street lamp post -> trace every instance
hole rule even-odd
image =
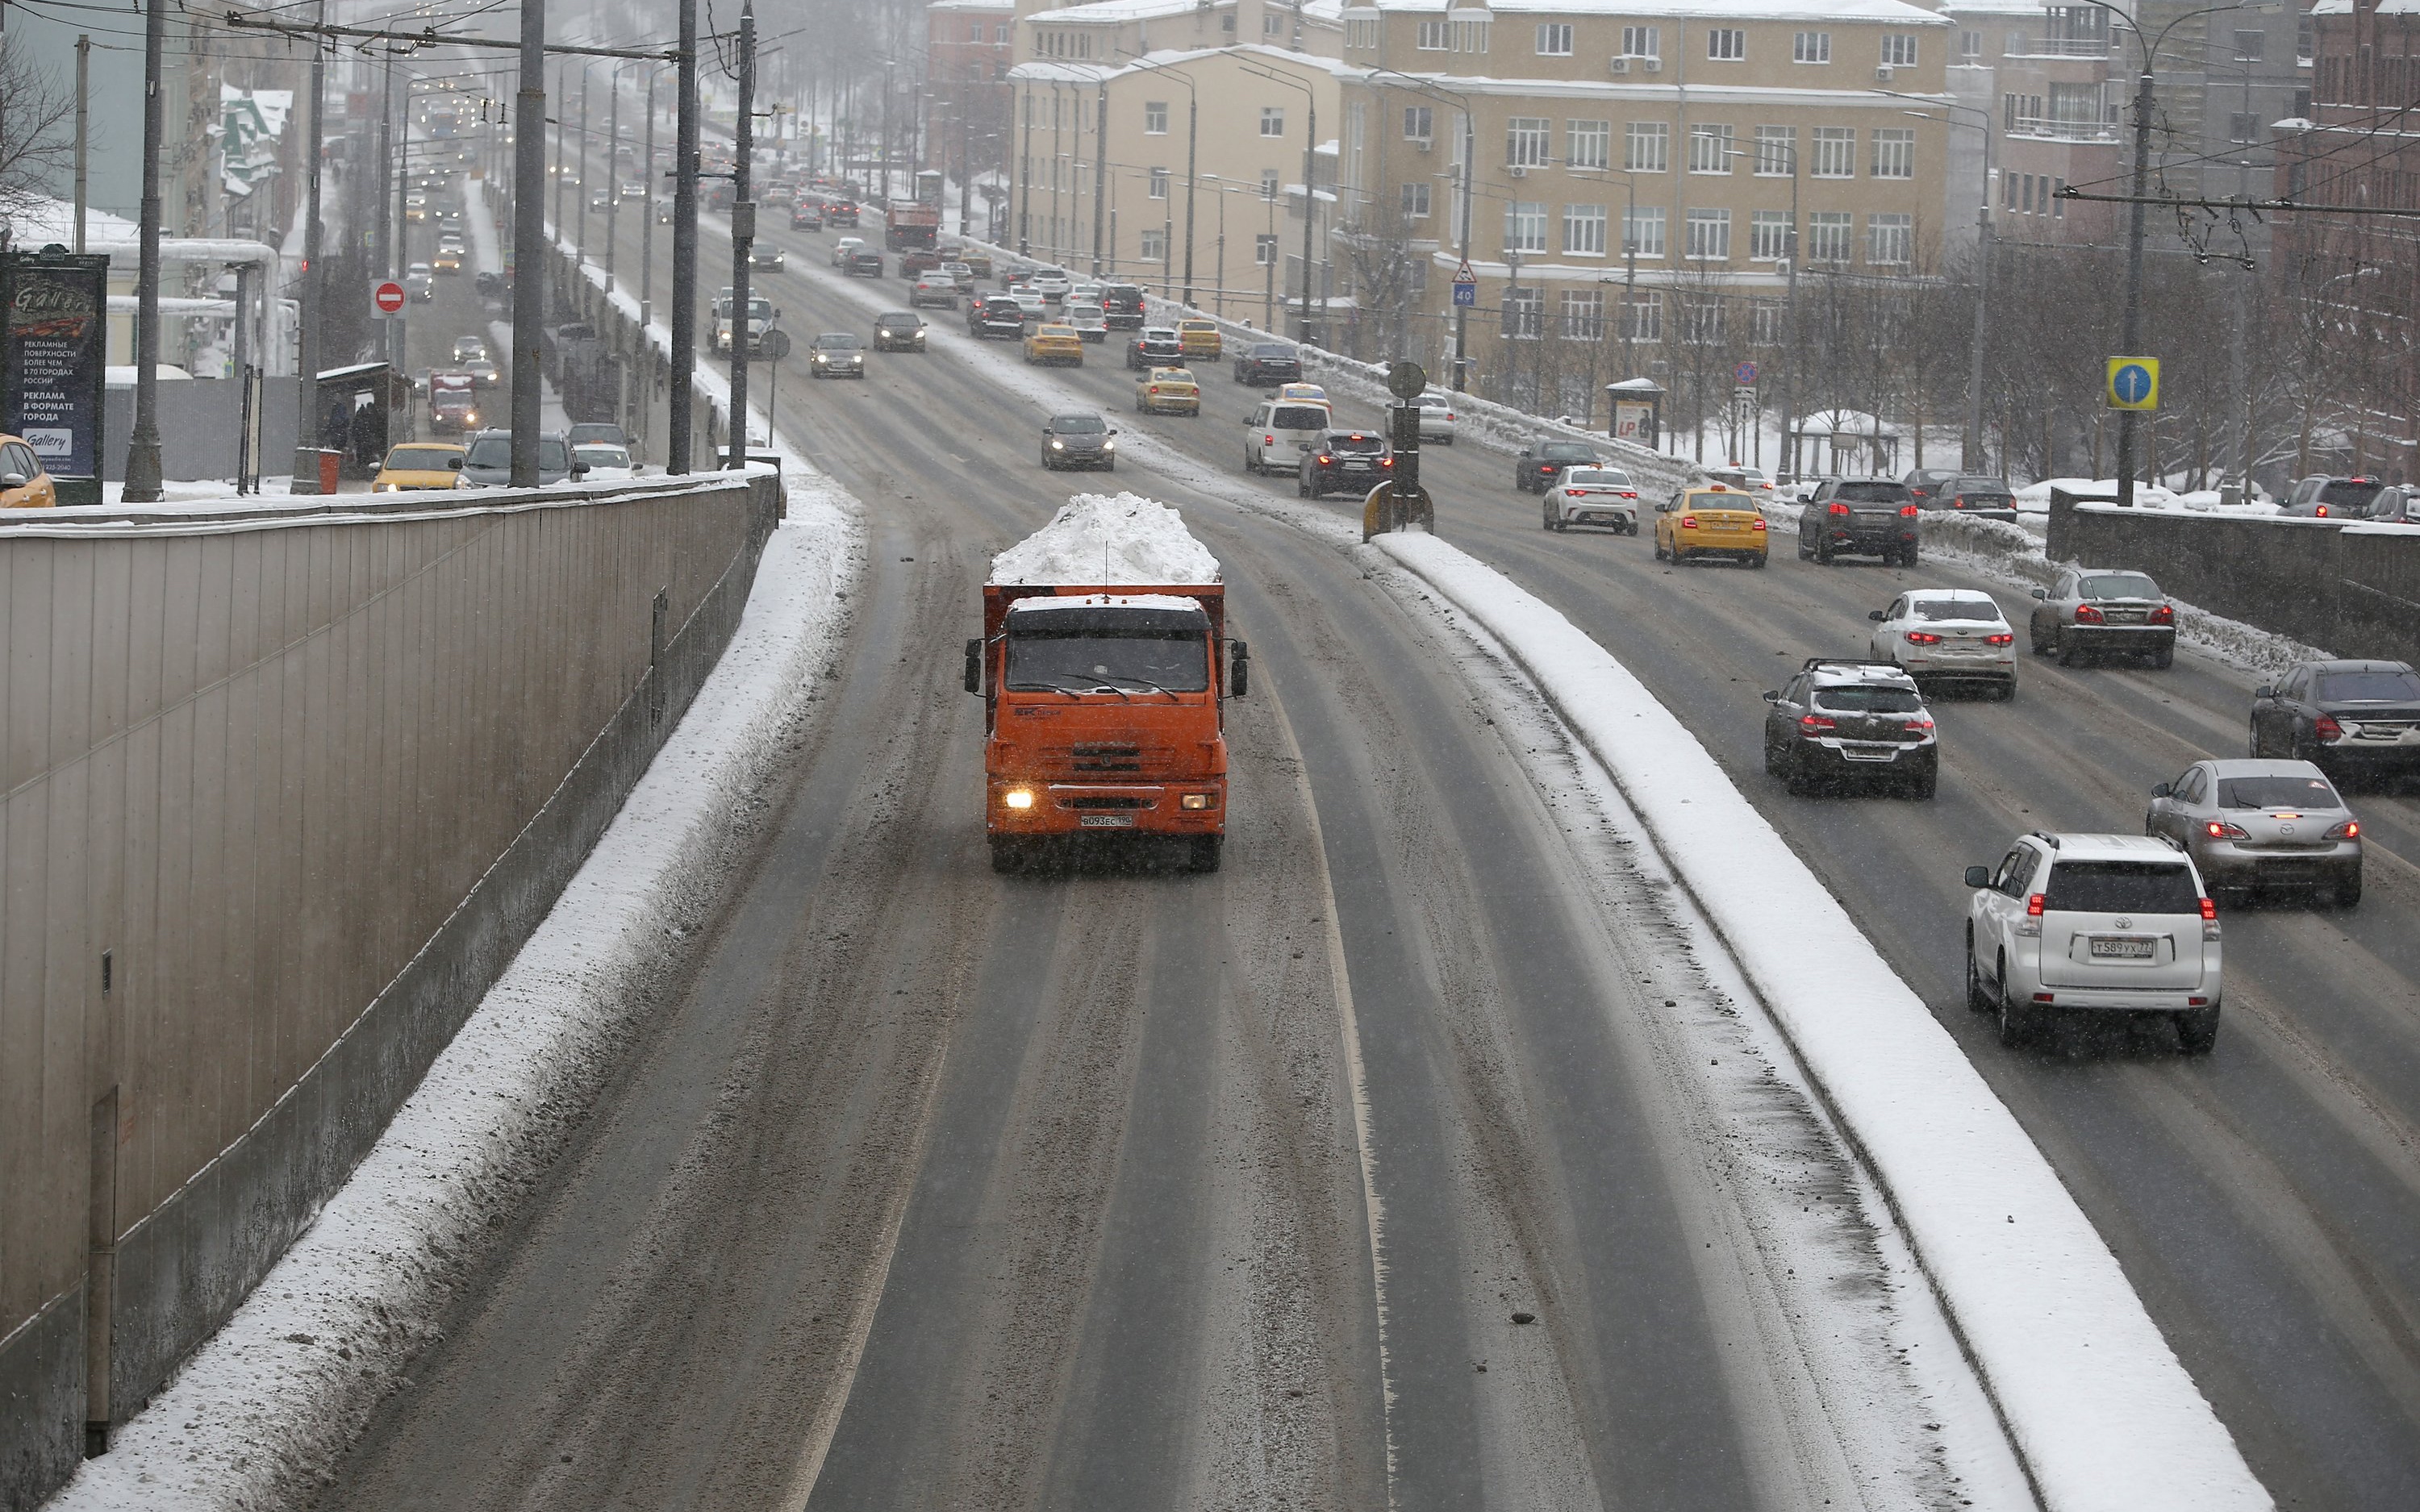
[[[325,46],[320,37],[313,37],[306,131],[306,197],[303,264],[300,305],[299,364],[302,368],[291,492],[302,494],[318,494],[319,472],[318,374],[320,366],[322,212],[321,191],[324,118]],[[326,0],[318,0],[317,22],[326,23]],[[138,400],[146,370],[138,369]]]
[[[146,22],[143,185],[139,232],[138,319],[134,415],[121,498],[130,502],[159,501],[163,496],[163,465],[157,414],[157,370],[159,355],[162,205],[160,165],[163,131],[163,66],[166,0],[148,0]],[[315,67],[319,40],[314,38]]]

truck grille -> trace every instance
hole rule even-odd
[[[1072,797],[1063,800],[1067,808],[1082,810],[1140,810],[1154,807],[1151,799],[1136,796],[1090,795]]]
[[[1139,746],[1108,744],[1078,744],[1070,748],[1067,755],[1070,770],[1080,773],[1132,773],[1140,771],[1141,749]]]

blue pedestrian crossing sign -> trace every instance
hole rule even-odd
[[[2111,408],[2122,410],[2150,411],[2158,409],[2160,374],[2158,359],[2146,357],[2112,357],[2106,360],[2105,400]]]

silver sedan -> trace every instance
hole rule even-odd
[[[2303,760],[2220,759],[2196,762],[2173,781],[2155,786],[2146,819],[2146,833],[2168,841],[2191,856],[2212,892],[2246,893],[2269,886],[2305,887],[2323,892],[2339,907],[2353,907],[2361,898],[2363,852],[2360,825],[2319,767]]]

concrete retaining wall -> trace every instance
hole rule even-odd
[[[0,527],[0,1508],[30,1508],[74,1469],[90,1414],[122,1422],[240,1303],[355,1165],[548,908],[635,783],[734,631],[779,504],[772,480],[711,476],[609,494],[535,491],[369,505],[351,515],[263,513]]]
[[[2420,661],[2420,527],[2352,525],[2328,520],[2124,510],[2054,494],[2046,548],[2050,561],[2147,571],[2169,593],[2212,613],[2282,634],[2341,656]]]

